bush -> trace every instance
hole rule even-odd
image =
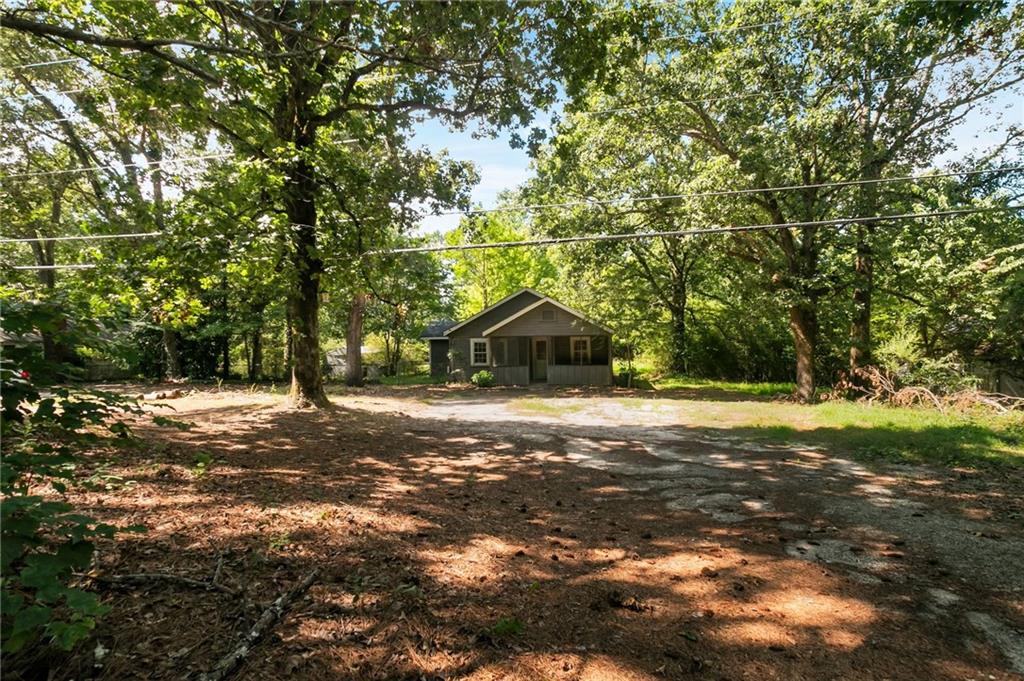
[[[980,381],[977,377],[972,375],[954,353],[936,358],[927,357],[919,346],[916,333],[908,329],[904,328],[876,347],[875,356],[880,366],[893,381],[897,387],[917,387],[924,388],[938,395],[945,395],[964,390],[976,389]]]
[[[489,370],[482,370],[474,373],[470,380],[472,384],[480,388],[487,388],[495,385],[495,377]]]
[[[13,652],[44,639],[65,650],[90,634],[97,617],[106,611],[96,595],[76,586],[74,573],[87,570],[92,560],[95,539],[113,537],[116,533],[141,529],[115,527],[78,513],[63,497],[75,480],[77,453],[99,440],[98,427],[119,440],[130,436],[129,428],[118,416],[143,413],[136,401],[103,391],[73,390],[55,383],[68,373],[44,357],[39,343],[31,341],[34,333],[48,334],[53,341],[71,348],[81,347],[83,338],[97,339],[98,328],[82,320],[71,319],[61,305],[21,299],[7,292],[3,299],[3,328],[8,334],[26,341],[6,349],[0,364],[0,391],[3,397],[0,424],[0,495],[3,501],[0,511],[0,572],[3,578],[0,593],[0,639],[3,651]]]

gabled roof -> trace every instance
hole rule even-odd
[[[456,330],[507,302],[525,293],[530,293],[542,300],[545,296],[532,289],[524,287],[484,309],[472,316],[452,326],[444,331],[444,336],[448,336],[451,332]]]
[[[419,336],[420,339],[443,339],[446,331],[458,323],[454,320],[446,319],[431,321]]]
[[[604,330],[610,334],[614,333],[610,328],[586,317],[579,312],[547,296],[544,296],[536,302],[520,310],[482,332],[482,336],[486,337],[518,318],[548,302],[579,319]]]

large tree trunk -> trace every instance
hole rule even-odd
[[[313,177],[315,171],[304,161],[299,161],[289,172],[289,183],[285,197],[285,209],[291,223],[292,243],[292,258],[296,281],[289,296],[288,305],[293,326],[292,349],[292,377],[290,398],[293,405],[299,407],[325,407],[330,404],[323,386],[319,348],[319,287],[323,264],[318,254],[316,227],[317,213],[315,204],[316,186]],[[301,148],[312,146],[312,134],[296,145]]]
[[[357,292],[353,297],[349,313],[346,342],[346,384],[350,386],[363,386],[363,375],[361,351],[364,314],[368,296],[363,292]]]
[[[401,368],[402,350],[402,341],[399,333],[397,331],[394,342],[394,350],[391,371],[393,376],[398,376]]]
[[[811,402],[814,398],[816,385],[814,371],[816,338],[818,329],[817,313],[815,304],[810,302],[794,304],[790,309],[790,326],[793,336],[796,355],[796,393],[799,400],[803,402]]]
[[[42,331],[41,336],[44,359],[54,365],[59,365],[65,361],[67,349],[50,331]],[[41,236],[39,241],[30,242],[35,258],[36,264],[42,267],[52,267],[54,263],[54,241],[44,241]],[[52,269],[37,269],[36,273],[39,283],[51,294],[55,288],[56,280],[56,272]],[[62,328],[67,324],[62,317],[60,324]],[[57,213],[57,219],[59,222],[59,209],[54,209]],[[57,222],[53,225],[56,229]]]
[[[249,370],[248,378],[250,382],[255,382],[259,380],[263,372],[263,357],[262,326],[252,331],[251,340]]]
[[[162,331],[163,335],[162,337],[163,347],[166,363],[165,374],[168,379],[177,379],[182,377],[182,371],[178,343],[178,333],[172,329],[165,327]]]
[[[61,341],[60,337],[67,327],[67,321],[63,314],[57,322],[57,335],[50,331],[41,331],[41,338],[45,360],[55,366],[75,360],[75,350]],[[54,235],[59,233],[62,219],[63,198],[66,184],[60,183],[51,190],[50,229]],[[37,266],[51,267],[55,264],[54,251],[56,242],[52,240],[44,240],[40,235],[40,240],[30,242]],[[52,269],[37,269],[36,273],[39,283],[51,294],[56,286],[56,271]]]
[[[872,242],[876,227],[874,221],[857,225],[855,232],[856,240],[854,263],[853,312],[851,321],[849,363],[850,380],[859,384],[858,370],[871,362],[871,336],[873,281],[873,261]],[[874,146],[872,133],[866,133],[862,145],[861,164],[862,170],[861,179],[868,181],[861,185],[858,210],[861,216],[871,216],[878,213],[878,184],[874,181],[880,179],[883,163],[880,159],[872,158]]]
[[[686,317],[688,301],[688,291],[686,279],[678,276],[673,283],[672,304],[669,308],[671,316],[671,368],[675,373],[684,374],[688,373],[688,342]]]
[[[228,380],[230,377],[230,336],[225,334],[220,339],[222,362],[221,376],[223,380]]]
[[[285,371],[286,375],[290,375],[293,364],[293,327],[290,310],[286,304],[285,346]]]
[[[867,225],[860,225],[856,231],[856,251],[854,267],[855,281],[853,292],[853,312],[850,337],[849,370],[851,381],[858,382],[858,370],[871,361],[871,331],[873,280],[873,255],[869,241],[874,227]]]

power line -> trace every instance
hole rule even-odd
[[[649,238],[695,236],[709,234],[762,231],[774,229],[784,229],[817,226],[839,226],[889,220],[914,219],[992,212],[1004,212],[1024,209],[1023,205],[989,208],[965,209],[862,217],[842,218],[827,220],[740,226],[718,227],[699,229],[606,234],[538,239],[472,244],[412,247],[369,251],[365,255],[379,255],[476,250],[494,248],[530,247],[582,242],[641,240]]]
[[[791,88],[784,88],[737,95],[708,97],[685,100],[664,100],[649,104],[633,106],[627,106],[593,110],[571,111],[570,115],[588,116],[651,109],[666,105],[679,105],[709,103],[720,101],[730,101],[790,94]],[[862,85],[908,79],[913,77],[918,72],[958,63],[955,59],[922,66],[900,75],[867,79],[858,79],[853,82]],[[828,87],[835,89],[843,84],[837,82]]]
[[[148,238],[162,235],[162,232],[147,232],[143,233],[123,233],[91,235],[81,235],[29,238],[10,238],[0,239],[0,243],[20,243],[43,242],[68,241],[91,240],[102,240],[128,238]]]
[[[39,171],[0,176],[0,181],[28,177],[52,176],[100,170],[127,168],[133,167],[138,168],[147,168],[169,164],[229,157],[234,156],[234,152],[211,154],[189,157],[185,157],[156,161],[136,163],[118,163],[51,171]]]
[[[78,88],[74,89],[64,90],[52,92],[42,92],[37,94],[31,93],[27,93],[19,95],[13,95],[3,98],[3,101],[11,101],[19,99],[41,98],[65,94],[74,94],[88,91],[90,88]],[[103,88],[94,91],[99,92],[108,90],[110,88]]]
[[[57,123],[75,120],[83,120],[86,122],[90,122],[88,118],[80,112],[75,111],[69,113],[64,117],[60,118],[46,119],[42,119],[32,122],[39,123]],[[145,111],[161,111],[169,109],[175,109],[183,107],[183,104],[174,104],[164,107],[158,107],[156,106],[150,107]],[[108,103],[97,108],[98,110],[104,108],[109,110],[112,115],[118,113],[113,103]],[[0,164],[1,165],[10,165],[8,164]]]
[[[93,263],[86,263],[84,264],[66,264],[44,265],[35,265],[13,266],[10,269],[19,270],[50,270],[73,269],[93,269],[97,267],[97,265]]]
[[[460,211],[448,211],[439,213],[415,214],[418,219],[456,215],[471,215],[501,212],[512,212],[583,206],[609,205],[621,203],[635,203],[649,201],[748,195],[771,192],[889,183],[903,181],[917,181],[951,177],[1024,171],[1024,166],[1012,166],[1005,168],[963,171],[949,171],[927,175],[831,182],[797,185],[786,185],[773,187],[657,195],[600,200],[592,199],[544,204],[522,205]],[[123,238],[147,238],[163,235],[162,231],[142,233],[123,233],[58,237],[0,239],[0,243],[21,243],[37,241],[81,241]],[[358,220],[362,222],[385,219],[378,216],[371,216]],[[288,223],[297,227],[315,227],[304,223]],[[337,218],[352,223],[352,218],[341,216]]]
[[[3,67],[3,69],[12,71],[59,64],[70,63],[78,61],[88,61],[84,58],[77,57],[75,58],[71,58],[24,64],[19,64]]]
[[[916,175],[887,178],[842,181],[733,190],[720,190],[701,192],[670,194],[597,200],[590,199],[544,204],[522,205],[463,211],[450,211],[432,214],[438,216],[485,214],[497,212],[513,212],[584,206],[611,205],[621,203],[631,203],[688,198],[704,198],[756,194],[780,191],[875,184],[881,184],[904,181],[918,181],[939,178],[1007,172],[1024,171],[1024,166],[1013,166],[1005,168],[964,171],[949,171],[925,175]],[[427,214],[421,217],[431,217]]]
[[[3,98],[2,101],[10,101],[21,99],[41,98],[65,94],[75,94],[89,91],[91,88],[82,88],[37,93],[26,93],[18,95],[11,95]],[[356,85],[365,84],[389,80],[393,80],[397,77],[393,74],[382,74],[373,77],[361,78],[357,81]],[[103,86],[105,87],[92,88],[92,92],[106,92],[112,90],[111,86]],[[160,82],[172,82],[176,79],[172,77],[163,77]]]

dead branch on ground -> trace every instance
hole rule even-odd
[[[270,628],[281,619],[294,601],[308,590],[317,576],[317,570],[314,569],[288,591],[280,595],[263,613],[252,628],[243,636],[241,640],[230,652],[223,656],[213,669],[200,677],[201,681],[219,681],[226,678],[233,672]]]

